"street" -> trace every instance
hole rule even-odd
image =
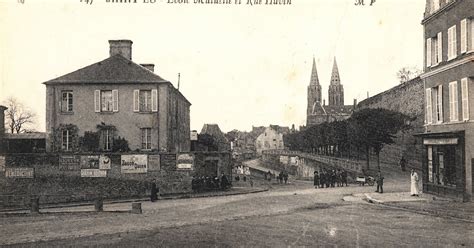
[[[313,189],[311,182],[296,182],[290,185],[273,185],[269,191],[259,193],[229,196],[158,201],[154,203],[142,202],[143,214],[132,214],[125,211],[130,209],[130,203],[104,205],[103,213],[83,212],[94,208],[90,206],[61,209],[59,213],[50,213],[33,216],[8,216],[0,217],[1,245],[57,247],[66,246],[151,246],[176,247],[189,246],[220,247],[243,246],[290,247],[299,246],[361,247],[426,247],[469,246],[474,243],[474,224],[436,216],[420,214],[368,203],[350,195],[373,191],[374,187],[361,187],[354,185],[338,188]],[[388,182],[386,192],[399,190],[403,184]]]

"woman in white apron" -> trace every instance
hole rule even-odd
[[[412,169],[411,172],[411,196],[419,196],[419,188],[418,184],[419,178],[417,173]]]

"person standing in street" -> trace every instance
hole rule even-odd
[[[381,171],[379,171],[377,175],[376,182],[377,186],[377,190],[375,192],[383,193],[383,182],[384,178],[381,173]]]
[[[155,180],[153,180],[151,186],[150,198],[151,202],[155,202],[157,199],[157,195],[159,191],[159,188],[158,188],[156,183]]]
[[[318,171],[314,171],[314,187],[316,188],[320,187],[320,179]]]
[[[418,184],[419,178],[417,173],[413,168],[411,171],[411,191],[410,189],[411,196],[419,196],[419,188]]]

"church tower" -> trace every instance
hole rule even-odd
[[[321,86],[319,82],[316,65],[314,57],[313,58],[313,62],[311,75],[310,84],[308,87],[307,98],[307,117],[312,114],[312,112],[313,106],[316,102],[321,103],[322,94],[321,91]]]
[[[332,72],[330,84],[328,91],[329,103],[330,106],[343,106],[344,104],[344,92],[343,85],[341,84],[337,65],[336,58],[334,58],[334,62]]]

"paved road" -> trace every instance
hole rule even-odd
[[[119,212],[89,213],[80,212],[92,207],[83,207],[68,209],[77,212],[70,214],[59,213],[34,216],[18,216],[0,217],[0,244],[18,246],[42,246],[46,247],[71,245],[102,246],[163,246],[167,247],[196,246],[226,247],[231,246],[258,246],[277,247],[300,246],[377,247],[420,247],[474,246],[474,224],[437,217],[424,215],[366,203],[355,198],[350,202],[342,200],[344,196],[356,193],[371,192],[373,188],[353,186],[341,188],[315,189],[308,182],[289,185],[274,185],[270,191],[254,194],[207,198],[172,200],[151,203],[143,202],[144,213],[139,215],[119,211],[130,209],[130,203],[106,205],[105,210]],[[388,185],[386,191],[399,190],[400,184]]]

